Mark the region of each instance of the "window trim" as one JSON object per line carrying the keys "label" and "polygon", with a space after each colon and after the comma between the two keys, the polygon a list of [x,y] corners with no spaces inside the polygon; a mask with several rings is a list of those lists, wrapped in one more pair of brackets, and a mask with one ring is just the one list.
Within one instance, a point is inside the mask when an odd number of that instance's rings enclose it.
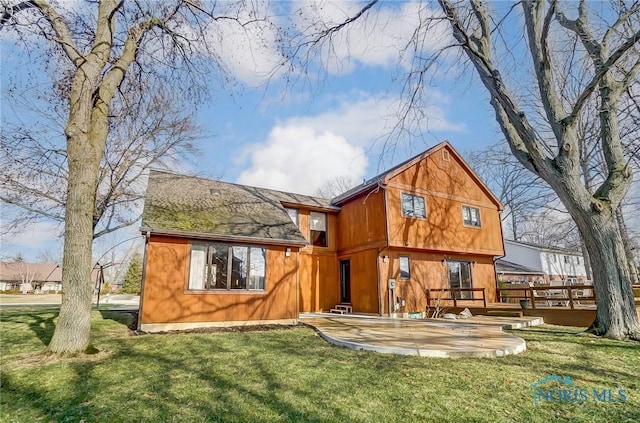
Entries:
{"label": "window trim", "polygon": [[[398,278],[401,280],[410,280],[411,278],[411,261],[410,256],[406,255],[401,255],[399,256],[398,257]],[[402,276],[402,259],[406,259],[407,261],[407,276],[405,277]]]}
{"label": "window trim", "polygon": [[[263,294],[267,292],[267,256],[268,248],[259,245],[237,244],[213,241],[209,242],[193,241],[189,243],[189,256],[188,275],[186,279],[186,292],[197,294],[225,293],[232,294]],[[208,276],[212,265],[209,260],[210,256],[210,247],[213,245],[223,245],[227,247],[227,259],[225,288],[206,288],[208,282]],[[190,288],[192,266],[191,268],[193,245],[205,246],[206,255],[204,267],[205,274],[204,289]],[[245,248],[247,252],[246,271],[246,288],[232,288],[231,283],[233,268],[233,247],[238,248]],[[265,250],[264,265],[263,288],[250,289],[251,251],[253,249]]]}
{"label": "window trim", "polygon": [[[471,206],[466,204],[461,204],[461,208],[463,227],[474,228],[478,229],[482,228],[482,223],[481,212],[479,207]],[[474,225],[473,222],[471,209],[473,209],[477,210],[478,221],[478,225]],[[469,218],[470,216],[469,222],[472,222],[470,223],[466,223],[464,215],[464,210],[465,208],[469,209]]]}
{"label": "window trim", "polygon": [[[313,248],[329,248],[329,236],[328,231],[329,221],[328,214],[324,212],[309,211],[309,242]],[[312,230],[311,225],[312,220],[311,216],[313,213],[324,215],[325,227],[324,233],[325,233],[325,245],[315,245],[313,242]],[[318,232],[323,232],[321,231],[315,231]]]}
{"label": "window trim", "polygon": [[[422,219],[426,220],[428,215],[427,210],[426,200],[424,196],[419,195],[407,192],[401,192],[400,199],[400,203],[401,207],[402,215],[405,218]],[[424,216],[415,216],[415,199],[417,198],[423,199],[422,200],[424,208]],[[404,202],[404,195],[412,197],[412,209],[413,215],[409,215],[405,213]]]}

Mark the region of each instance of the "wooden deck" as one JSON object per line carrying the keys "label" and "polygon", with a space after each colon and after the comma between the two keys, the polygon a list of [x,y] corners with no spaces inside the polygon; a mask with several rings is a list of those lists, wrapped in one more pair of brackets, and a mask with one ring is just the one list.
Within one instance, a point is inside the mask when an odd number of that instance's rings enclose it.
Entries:
{"label": "wooden deck", "polygon": [[[542,317],[545,323],[568,326],[587,327],[595,320],[596,312],[595,298],[593,294],[593,287],[588,285],[559,286],[543,285],[533,287],[526,285],[519,286],[511,285],[512,286],[497,289],[500,302],[487,302],[484,293],[481,289],[444,289],[439,292],[427,293],[427,298],[432,300],[431,306],[433,311],[433,303],[437,299],[440,308],[456,314],[467,308],[475,315],[485,315],[503,311],[522,312],[522,316]],[[461,298],[460,291],[473,291],[473,299],[467,299]],[[640,297],[636,296],[636,310],[640,319]],[[526,309],[520,305],[520,300],[527,300]],[[639,288],[634,285],[634,293]],[[440,294],[436,299],[434,293]]]}
{"label": "wooden deck", "polygon": [[[552,307],[540,306],[535,309],[532,308],[522,309],[519,304],[501,303],[489,303],[486,307],[470,304],[467,306],[473,315],[487,315],[492,311],[521,311],[523,316],[538,317],[542,317],[545,323],[566,326],[588,327],[595,320],[596,310],[595,305],[582,306],[571,309],[568,307]],[[450,307],[446,308],[446,312],[457,313],[462,311],[465,307],[459,302],[457,307]],[[637,309],[640,317],[640,308]]]}

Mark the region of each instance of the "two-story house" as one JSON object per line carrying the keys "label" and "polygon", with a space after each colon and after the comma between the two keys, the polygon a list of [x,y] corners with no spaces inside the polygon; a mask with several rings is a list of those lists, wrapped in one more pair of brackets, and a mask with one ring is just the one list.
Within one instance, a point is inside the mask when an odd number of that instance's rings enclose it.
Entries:
{"label": "two-story house", "polygon": [[[588,280],[584,259],[581,253],[573,250],[546,246],[519,241],[505,240],[505,255],[504,260],[526,267],[540,273],[540,277],[535,279],[544,283],[548,283],[556,281],[562,281],[571,283],[582,282]],[[512,274],[508,271],[503,271],[501,276],[505,281],[514,280],[519,280],[517,276]]]}
{"label": "two-story house", "polygon": [[[494,260],[504,254],[499,213],[502,206],[448,142],[444,142],[333,199],[325,199],[155,171],[150,174],[141,229],[147,238],[139,325],[142,330],[155,331],[210,326],[296,322],[300,313],[326,311],[339,304],[348,304],[355,313],[378,315],[424,311],[426,307],[426,290],[446,288],[484,288],[487,299],[495,297],[496,278]],[[462,291],[460,297],[467,300],[478,293]]]}

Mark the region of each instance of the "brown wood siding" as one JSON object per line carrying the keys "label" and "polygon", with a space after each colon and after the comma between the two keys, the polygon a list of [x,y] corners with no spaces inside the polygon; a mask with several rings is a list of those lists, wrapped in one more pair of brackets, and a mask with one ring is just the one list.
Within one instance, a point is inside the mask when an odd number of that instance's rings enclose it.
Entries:
{"label": "brown wood siding", "polygon": [[351,303],[354,312],[378,314],[379,310],[378,295],[378,285],[377,260],[378,254],[377,249],[371,249],[340,257],[340,260],[350,259],[350,269]]}
{"label": "brown wood siding", "polygon": [[338,267],[335,254],[322,255],[305,253],[307,254],[300,254],[299,278],[300,276],[300,300],[299,302],[300,312],[312,312],[327,311],[336,305],[339,301],[339,292]]}
{"label": "brown wood siding", "polygon": [[296,299],[296,271],[297,253],[294,249],[287,258],[284,247],[267,247],[267,253],[265,291],[258,292],[242,291],[188,291],[188,286],[190,251],[190,241],[185,239],[151,236],[147,246],[147,257],[144,288],[140,318],[142,324],[161,323],[236,321],[298,319]]}
{"label": "brown wood siding", "polygon": [[382,189],[375,189],[358,197],[343,205],[338,217],[338,250],[342,251],[363,245],[386,242],[386,220],[384,202],[384,193]]}
{"label": "brown wood siding", "polygon": [[[504,254],[498,206],[458,161],[452,153],[448,162],[442,159],[442,154],[437,152],[392,178],[387,186],[387,209],[389,224],[389,246],[402,247],[441,251],[491,255],[500,256]],[[402,192],[425,197],[427,218],[410,218],[403,216],[401,198]],[[480,210],[481,228],[469,227],[463,224],[462,205],[472,206]]]}
{"label": "brown wood siding", "polygon": [[[337,215],[327,213],[327,247],[315,247],[310,245],[300,249],[299,282],[300,280],[299,302],[300,312],[312,312],[327,311],[338,303],[338,265],[336,260],[337,232]],[[310,234],[310,210],[298,209],[299,227],[302,234],[309,240]]]}
{"label": "brown wood siding", "polygon": [[[496,300],[496,284],[494,268],[492,257],[472,255],[449,255],[411,251],[404,251],[395,249],[384,253],[389,256],[389,261],[381,266],[384,314],[389,313],[388,300],[388,279],[396,279],[395,297],[401,297],[405,300],[406,306],[395,311],[399,313],[407,312],[421,312],[426,310],[426,297],[425,293],[427,289],[449,288],[447,273],[443,260],[458,260],[474,262],[471,269],[472,275],[472,288],[485,288],[485,296],[488,303]],[[399,256],[408,256],[410,261],[410,277],[407,281],[400,279],[399,270]],[[466,301],[470,305],[482,305],[482,301]],[[474,298],[481,298],[480,293],[474,293]],[[460,299],[460,305],[466,302]]]}

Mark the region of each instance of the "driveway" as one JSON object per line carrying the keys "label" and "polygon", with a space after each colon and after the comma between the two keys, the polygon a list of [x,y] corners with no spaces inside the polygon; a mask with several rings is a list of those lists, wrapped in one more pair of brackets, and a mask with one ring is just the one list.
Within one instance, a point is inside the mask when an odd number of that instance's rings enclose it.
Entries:
{"label": "driveway", "polygon": [[522,352],[526,350],[525,340],[502,331],[503,326],[516,327],[528,326],[543,323],[541,318],[519,319],[474,317],[470,319],[454,321],[429,319],[423,320],[378,318],[380,317],[343,316],[324,314],[310,314],[299,317],[301,322],[315,328],[324,339],[335,345],[354,349],[406,355],[415,355],[427,357],[453,358],[468,357],[498,357]]}

